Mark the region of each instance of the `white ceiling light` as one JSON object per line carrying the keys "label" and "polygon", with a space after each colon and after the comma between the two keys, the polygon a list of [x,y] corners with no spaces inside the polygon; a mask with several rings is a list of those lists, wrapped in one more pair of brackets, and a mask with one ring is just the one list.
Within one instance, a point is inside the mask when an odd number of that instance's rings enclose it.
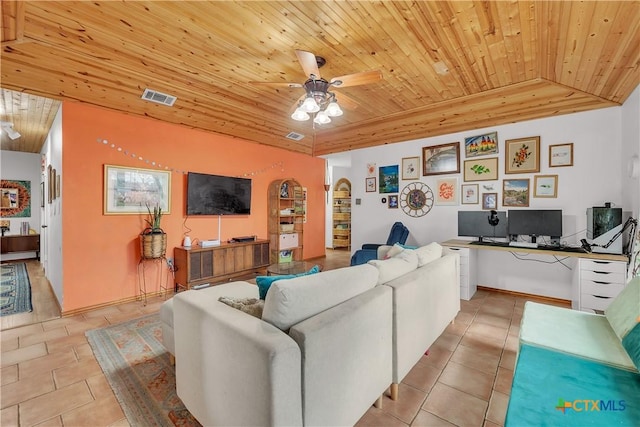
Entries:
{"label": "white ceiling light", "polygon": [[335,94],[328,91],[329,87],[333,84],[322,78],[316,78],[313,74],[312,77],[305,82],[303,86],[307,94],[306,98],[300,102],[297,108],[291,116],[292,119],[299,121],[305,121],[311,118],[310,114],[315,114],[313,121],[317,124],[326,124],[331,122],[330,117],[336,117],[341,116],[343,112],[336,100]]}
{"label": "white ceiling light", "polygon": [[5,122],[4,121],[0,122],[0,127],[1,131],[7,133],[8,137],[13,140],[17,139],[21,137],[21,134],[13,129],[13,123],[9,122]]}

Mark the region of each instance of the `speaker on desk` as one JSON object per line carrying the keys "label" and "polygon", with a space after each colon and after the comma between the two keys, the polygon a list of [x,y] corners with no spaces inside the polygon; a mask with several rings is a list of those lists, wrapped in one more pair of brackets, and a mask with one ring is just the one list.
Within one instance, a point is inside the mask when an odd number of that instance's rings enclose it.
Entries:
{"label": "speaker on desk", "polygon": [[497,212],[498,211],[492,210],[490,212],[490,216],[487,217],[489,224],[494,227],[498,225],[500,220],[499,219]]}

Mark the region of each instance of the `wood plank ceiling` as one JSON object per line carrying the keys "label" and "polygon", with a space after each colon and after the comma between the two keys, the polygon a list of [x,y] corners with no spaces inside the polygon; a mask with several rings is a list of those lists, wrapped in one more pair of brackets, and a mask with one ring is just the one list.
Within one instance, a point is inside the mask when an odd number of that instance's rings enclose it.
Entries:
{"label": "wood plank ceiling", "polygon": [[[640,83],[640,3],[636,1],[287,1],[187,2],[39,1],[20,2],[3,0],[1,78],[4,111],[0,111],[2,121],[13,121],[17,131],[30,136],[29,123],[53,120],[51,114],[32,115],[33,95],[59,101],[77,101],[313,155],[319,155],[543,117],[620,105]],[[364,71],[381,70],[383,78],[377,83],[333,89],[346,112],[326,126],[292,120],[289,115],[304,89],[262,85],[251,82],[303,82],[307,79],[296,57],[295,49],[312,52],[328,61],[319,71],[326,79]],[[145,87],[178,97],[172,108],[140,99]],[[292,141],[284,136],[293,131],[306,136],[300,141]],[[356,102],[357,108],[347,109],[349,99]]]}

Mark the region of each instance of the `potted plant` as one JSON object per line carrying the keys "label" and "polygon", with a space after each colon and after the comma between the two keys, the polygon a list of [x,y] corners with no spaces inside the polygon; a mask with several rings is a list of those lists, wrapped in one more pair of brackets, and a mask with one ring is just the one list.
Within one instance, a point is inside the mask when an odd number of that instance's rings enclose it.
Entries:
{"label": "potted plant", "polygon": [[159,225],[163,214],[161,207],[155,206],[152,211],[148,204],[147,206],[149,218],[145,220],[149,226],[143,230],[140,236],[141,254],[143,258],[161,258],[165,256],[166,250],[166,234]]}

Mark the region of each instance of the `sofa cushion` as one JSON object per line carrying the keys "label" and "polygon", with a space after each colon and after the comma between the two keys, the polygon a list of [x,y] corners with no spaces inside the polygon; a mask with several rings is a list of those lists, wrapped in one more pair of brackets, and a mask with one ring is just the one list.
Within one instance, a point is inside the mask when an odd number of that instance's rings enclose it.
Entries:
{"label": "sofa cushion", "polygon": [[378,270],[367,264],[363,264],[294,278],[279,280],[272,284],[270,290],[266,296],[262,319],[284,331],[288,330],[296,324],[372,288],[377,284]]}
{"label": "sofa cushion", "polygon": [[634,370],[634,365],[609,323],[604,316],[555,306],[527,301],[524,308],[519,335],[519,345],[532,345],[613,366],[619,369]]}
{"label": "sofa cushion", "polygon": [[222,296],[217,300],[226,304],[243,312],[258,318],[261,318],[264,304],[263,300],[256,298],[244,298],[228,297]]}
{"label": "sofa cushion", "polygon": [[415,249],[415,253],[417,254],[418,258],[418,267],[421,267],[430,262],[434,261],[442,256],[443,249],[441,245],[436,242],[431,243],[426,245]]}
{"label": "sofa cushion", "polygon": [[271,285],[276,281],[285,279],[289,279],[310,274],[314,274],[319,272],[320,270],[318,265],[316,265],[309,270],[305,272],[297,274],[284,275],[262,276],[257,276],[256,281],[259,291],[259,298],[263,300],[266,298],[266,295]]}
{"label": "sofa cushion", "polygon": [[402,251],[389,259],[379,260],[372,260],[367,263],[372,265],[378,269],[379,274],[377,283],[380,284],[386,283],[396,278],[415,270],[418,266],[418,257],[414,250],[402,250]]}
{"label": "sofa cushion", "polygon": [[621,341],[623,346],[638,369],[640,370],[640,277],[634,277],[625,287],[611,303],[605,311],[605,316],[617,336]]}

